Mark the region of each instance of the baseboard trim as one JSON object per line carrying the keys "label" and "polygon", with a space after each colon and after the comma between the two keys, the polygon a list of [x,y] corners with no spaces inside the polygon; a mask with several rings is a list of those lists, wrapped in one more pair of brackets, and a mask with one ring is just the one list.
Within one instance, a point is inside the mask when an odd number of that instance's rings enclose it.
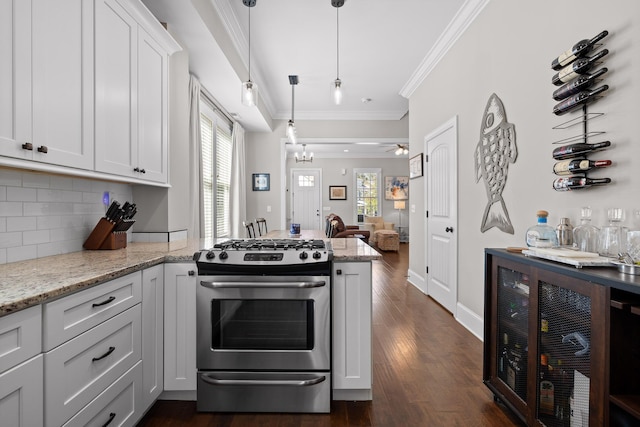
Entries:
{"label": "baseboard trim", "polygon": [[483,341],[484,335],[484,325],[483,318],[474,312],[464,305],[458,302],[456,308],[456,320],[469,331],[481,341]]}
{"label": "baseboard trim", "polygon": [[414,271],[410,269],[408,271],[408,276],[407,281],[418,289],[423,293],[428,296],[427,289],[425,279],[423,276],[421,276]]}

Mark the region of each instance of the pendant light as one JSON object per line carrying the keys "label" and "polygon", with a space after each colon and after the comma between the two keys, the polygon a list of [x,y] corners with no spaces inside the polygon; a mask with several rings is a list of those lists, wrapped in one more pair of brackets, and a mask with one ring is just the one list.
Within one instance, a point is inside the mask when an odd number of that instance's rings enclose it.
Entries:
{"label": "pendant light", "polygon": [[248,59],[248,80],[242,83],[241,100],[242,104],[249,107],[253,107],[257,104],[258,96],[258,85],[251,80],[251,8],[255,6],[257,0],[243,0],[243,4],[249,8],[248,17],[248,44],[249,48]]}
{"label": "pendant light", "polygon": [[309,154],[307,154],[306,149],[306,144],[302,144],[303,152],[302,150],[302,155],[300,158],[296,152],[294,156],[296,163],[311,163],[313,160],[313,151]]}
{"label": "pendant light", "polygon": [[331,5],[336,8],[336,78],[331,84],[331,89],[333,102],[337,105],[341,104],[343,97],[343,93],[342,82],[339,76],[339,8],[344,5],[344,0],[331,0]]}
{"label": "pendant light", "polygon": [[288,138],[290,143],[295,145],[297,141],[297,133],[295,128],[294,115],[294,102],[295,100],[294,95],[294,91],[295,87],[298,83],[298,75],[289,75],[289,81],[291,85],[292,89],[291,114],[291,118],[287,124],[286,135]]}

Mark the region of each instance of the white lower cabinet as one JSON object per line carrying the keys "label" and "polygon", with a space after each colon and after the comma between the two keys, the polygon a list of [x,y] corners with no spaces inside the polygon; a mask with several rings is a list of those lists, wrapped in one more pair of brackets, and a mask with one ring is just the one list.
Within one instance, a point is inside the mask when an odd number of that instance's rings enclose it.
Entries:
{"label": "white lower cabinet", "polygon": [[44,354],[45,356],[45,427],[60,426],[83,408],[141,359],[141,306],[137,305]]}
{"label": "white lower cabinet", "polygon": [[43,425],[43,392],[42,388],[43,374],[43,356],[39,355],[0,374],[0,425],[15,427],[39,427]]}
{"label": "white lower cabinet", "polygon": [[372,300],[372,283],[371,262],[334,262],[332,278],[333,342],[333,364],[332,371],[334,400],[372,400],[372,340],[371,336]]}
{"label": "white lower cabinet", "polygon": [[143,410],[151,406],[163,390],[164,364],[164,338],[163,322],[164,314],[164,272],[163,265],[158,265],[142,271],[142,399]]}
{"label": "white lower cabinet", "polygon": [[142,390],[142,378],[143,362],[141,361],[123,375],[90,403],[67,422],[63,427],[103,427],[109,425],[121,427],[134,426],[143,413],[141,406],[136,401]]}
{"label": "white lower cabinet", "polygon": [[196,391],[197,378],[196,363],[196,267],[194,263],[167,263],[164,265],[165,271],[164,343],[164,389],[171,391]]}

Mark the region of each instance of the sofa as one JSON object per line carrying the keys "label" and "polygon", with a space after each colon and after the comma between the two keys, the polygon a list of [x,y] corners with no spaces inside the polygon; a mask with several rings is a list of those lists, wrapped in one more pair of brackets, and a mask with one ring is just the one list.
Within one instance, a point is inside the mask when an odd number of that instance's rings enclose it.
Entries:
{"label": "sofa", "polygon": [[380,232],[377,236],[375,232],[382,230],[395,231],[395,224],[391,222],[385,222],[382,216],[365,216],[364,221],[364,228],[369,230],[370,234],[369,242],[373,245],[378,245],[378,239]]}
{"label": "sofa", "polygon": [[328,237],[333,238],[360,237],[364,242],[368,243],[370,238],[370,232],[366,230],[361,230],[359,226],[355,225],[346,225],[339,215],[331,214],[326,217],[326,224],[325,231]]}

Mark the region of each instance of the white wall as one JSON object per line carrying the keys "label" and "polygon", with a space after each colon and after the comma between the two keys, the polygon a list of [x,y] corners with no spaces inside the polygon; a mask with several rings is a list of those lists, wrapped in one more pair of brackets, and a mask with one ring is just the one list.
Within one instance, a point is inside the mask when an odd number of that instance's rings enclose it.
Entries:
{"label": "white wall", "polygon": [[[535,212],[543,208],[550,212],[549,223],[555,227],[565,215],[575,225],[579,221],[580,207],[591,206],[594,213],[594,225],[603,225],[606,220],[606,208],[624,207],[628,215],[640,208],[639,191],[640,146],[636,140],[640,132],[639,80],[640,76],[640,3],[636,0],[614,0],[606,2],[592,0],[536,1],[491,0],[474,22],[410,97],[410,157],[422,151],[424,137],[441,124],[455,115],[459,117],[458,166],[458,291],[458,305],[483,318],[483,251],[485,247],[525,246],[524,235],[527,228],[535,223]],[[610,177],[614,183],[603,187],[565,193],[555,192],[552,188],[553,175],[552,142],[577,134],[581,129],[553,130],[554,126],[578,115],[573,113],[558,118],[551,112],[554,105],[551,60],[579,40],[593,36],[605,29],[611,33],[602,43],[612,52],[604,60],[609,70],[604,80],[611,87],[604,98],[589,109],[607,114],[593,121],[589,129],[606,131],[606,135],[589,141],[611,140],[613,147],[590,158],[614,160],[614,167],[594,173],[594,177]],[[481,234],[480,225],[487,198],[482,181],[476,183],[474,168],[474,151],[479,138],[482,117],[488,98],[494,92],[503,100],[509,122],[516,125],[518,160],[509,166],[508,179],[503,194],[515,231],[512,236],[494,228]],[[423,191],[424,182],[422,178],[413,180],[411,203],[416,203],[416,212],[411,215],[410,237],[413,242],[422,240],[425,232]],[[420,273],[425,271],[424,248],[412,244],[410,271]]]}

